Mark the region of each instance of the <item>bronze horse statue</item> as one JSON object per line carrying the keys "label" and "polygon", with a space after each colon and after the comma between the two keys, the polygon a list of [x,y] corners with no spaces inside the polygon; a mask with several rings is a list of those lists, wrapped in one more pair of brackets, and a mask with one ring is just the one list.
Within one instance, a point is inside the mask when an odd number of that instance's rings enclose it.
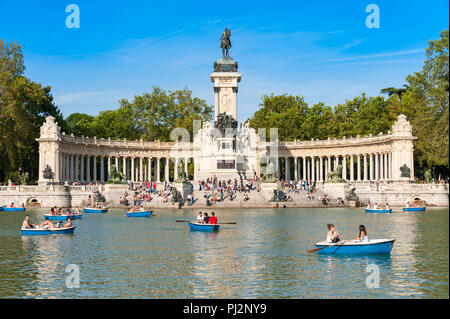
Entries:
{"label": "bronze horse statue", "polygon": [[220,47],[222,48],[223,57],[229,57],[229,48],[231,48],[231,42],[230,38],[231,36],[231,32],[229,29],[225,28],[225,30],[222,34],[220,39],[221,43]]}

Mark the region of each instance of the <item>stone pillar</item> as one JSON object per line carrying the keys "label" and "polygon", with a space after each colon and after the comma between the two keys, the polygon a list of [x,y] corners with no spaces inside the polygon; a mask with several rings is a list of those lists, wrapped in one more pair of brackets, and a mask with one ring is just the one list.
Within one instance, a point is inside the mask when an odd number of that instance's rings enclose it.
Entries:
{"label": "stone pillar", "polygon": [[335,156],[335,158],[333,170],[336,170],[337,166],[339,165],[339,161],[338,156]]}
{"label": "stone pillar", "polygon": [[151,166],[152,162],[152,158],[150,157],[148,157],[147,160],[147,179],[148,181],[152,181],[151,171],[152,165]]}
{"label": "stone pillar", "polygon": [[187,178],[188,176],[188,164],[189,158],[184,158],[184,169],[186,176]]}
{"label": "stone pillar", "polygon": [[70,182],[73,182],[74,180],[74,156],[72,153],[70,156]]}
{"label": "stone pillar", "polygon": [[374,180],[374,167],[373,154],[369,154],[369,160],[370,172],[369,176],[370,174],[370,180]]}
{"label": "stone pillar", "polygon": [[298,178],[298,157],[294,157],[294,178],[297,182]]}
{"label": "stone pillar", "polygon": [[379,172],[380,167],[379,162],[379,154],[377,153],[375,153],[375,179],[378,180],[380,179]]}
{"label": "stone pillar", "polygon": [[303,158],[303,180],[307,180],[307,175],[306,162],[306,158],[305,156],[301,157]]}
{"label": "stone pillar", "polygon": [[119,156],[116,155],[115,158],[115,166],[117,171],[121,171],[119,169]]}
{"label": "stone pillar", "polygon": [[156,182],[160,183],[160,157],[157,157],[156,160]]}
{"label": "stone pillar", "polygon": [[91,180],[90,169],[90,155],[87,155],[86,160],[87,160],[86,165],[87,166],[86,169],[86,181],[88,184]]}
{"label": "stone pillar", "polygon": [[175,181],[178,177],[178,160],[179,162],[178,158],[175,158],[174,173],[174,179]]}
{"label": "stone pillar", "polygon": [[364,154],[364,159],[363,157],[364,165],[364,171],[363,174],[364,172],[363,177],[365,182],[366,181],[368,180],[368,174],[367,159],[367,154]]}
{"label": "stone pillar", "polygon": [[123,163],[122,172],[124,176],[125,180],[128,180],[127,171],[127,166],[126,157],[123,157]]}
{"label": "stone pillar", "polygon": [[393,169],[392,160],[392,154],[393,153],[389,152],[389,179],[392,180],[393,178],[392,167]]}
{"label": "stone pillar", "polygon": [[319,158],[319,180],[322,181],[324,180],[323,171],[323,158],[321,155]]}
{"label": "stone pillar", "polygon": [[327,159],[327,173],[326,175],[331,172],[331,156],[328,156]]}
{"label": "stone pillar", "polygon": [[357,158],[357,180],[360,181],[361,181],[361,165],[360,156],[358,153]]}
{"label": "stone pillar", "polygon": [[287,183],[290,179],[290,176],[289,157],[285,157],[285,180]]}
{"label": "stone pillar", "polygon": [[347,180],[347,159],[345,154],[342,159],[342,167],[343,165],[342,178],[345,180]]}
{"label": "stone pillar", "polygon": [[97,181],[97,156],[93,156],[93,178],[95,184]]}
{"label": "stone pillar", "polygon": [[281,180],[280,171],[279,158],[277,157],[275,158],[276,164],[276,177],[280,180]]}
{"label": "stone pillar", "polygon": [[313,155],[311,158],[311,181],[315,181],[316,180],[315,175],[315,158]]}
{"label": "stone pillar", "polygon": [[131,178],[130,178],[132,182],[135,182],[135,157],[131,157]]}
{"label": "stone pillar", "polygon": [[107,160],[107,172],[106,181],[109,181],[111,177],[111,156],[108,155]]}
{"label": "stone pillar", "polygon": [[139,181],[142,182],[143,180],[143,158],[141,157],[139,157]]}
{"label": "stone pillar", "polygon": [[169,171],[169,163],[170,159],[167,157],[166,156],[165,165],[165,181],[169,182],[169,176],[170,178]]}
{"label": "stone pillar", "polygon": [[387,172],[388,174],[387,165],[387,154],[385,153],[383,153],[383,179],[386,180],[388,179]]}
{"label": "stone pillar", "polygon": [[80,183],[84,183],[85,179],[85,169],[84,165],[85,157],[86,156],[82,155],[80,157]]}
{"label": "stone pillar", "polygon": [[354,179],[354,157],[352,154],[350,157],[350,179],[353,183]]}

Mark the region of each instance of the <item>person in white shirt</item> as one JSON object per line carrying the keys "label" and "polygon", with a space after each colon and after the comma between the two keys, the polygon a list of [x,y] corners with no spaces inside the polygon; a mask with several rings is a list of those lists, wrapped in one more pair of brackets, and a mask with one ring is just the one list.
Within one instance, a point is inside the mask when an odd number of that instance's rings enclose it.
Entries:
{"label": "person in white shirt", "polygon": [[197,217],[197,223],[203,223],[203,216],[201,212],[200,211]]}
{"label": "person in white shirt", "polygon": [[367,242],[369,241],[366,229],[364,225],[360,225],[359,228],[359,234],[355,241],[363,242]]}
{"label": "person in white shirt", "polygon": [[376,210],[377,208],[377,203],[375,203],[373,209]]}

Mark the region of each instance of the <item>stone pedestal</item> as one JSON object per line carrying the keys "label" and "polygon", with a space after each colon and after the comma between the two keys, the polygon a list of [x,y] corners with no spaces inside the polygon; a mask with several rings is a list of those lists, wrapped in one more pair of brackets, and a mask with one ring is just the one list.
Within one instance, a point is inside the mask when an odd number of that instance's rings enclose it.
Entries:
{"label": "stone pedestal", "polygon": [[348,193],[348,184],[346,183],[324,183],[323,189],[326,194],[331,198],[336,199],[339,197],[345,200],[346,196]]}

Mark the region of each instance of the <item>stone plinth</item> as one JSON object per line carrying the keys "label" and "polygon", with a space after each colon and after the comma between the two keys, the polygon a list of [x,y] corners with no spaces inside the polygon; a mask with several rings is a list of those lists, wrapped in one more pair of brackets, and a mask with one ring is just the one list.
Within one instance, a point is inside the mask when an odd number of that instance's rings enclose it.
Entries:
{"label": "stone plinth", "polygon": [[346,196],[348,192],[348,184],[346,183],[324,183],[323,187],[323,191],[331,198],[335,199],[339,197],[345,200]]}

